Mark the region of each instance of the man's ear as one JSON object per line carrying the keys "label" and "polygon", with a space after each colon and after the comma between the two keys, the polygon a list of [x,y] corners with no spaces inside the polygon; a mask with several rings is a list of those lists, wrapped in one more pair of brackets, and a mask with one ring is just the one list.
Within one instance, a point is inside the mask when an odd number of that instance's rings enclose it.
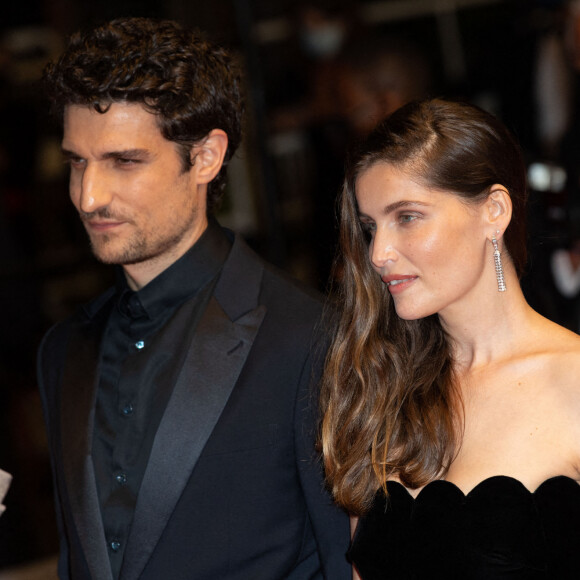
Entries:
{"label": "man's ear", "polygon": [[508,191],[503,185],[495,184],[490,188],[490,192],[484,204],[484,218],[490,227],[490,233],[489,237],[490,241],[494,235],[499,239],[507,228],[511,220],[512,212],[512,202]]}
{"label": "man's ear", "polygon": [[191,163],[195,167],[197,175],[197,182],[200,184],[211,182],[217,175],[221,169],[228,145],[228,138],[226,133],[220,129],[213,129],[200,143],[191,148]]}

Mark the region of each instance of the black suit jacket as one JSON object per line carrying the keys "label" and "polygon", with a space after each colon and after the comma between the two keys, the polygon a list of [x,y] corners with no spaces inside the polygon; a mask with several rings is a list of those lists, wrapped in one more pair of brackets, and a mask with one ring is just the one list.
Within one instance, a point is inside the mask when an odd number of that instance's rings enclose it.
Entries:
{"label": "black suit jacket", "polygon": [[[313,448],[316,400],[311,389],[313,369],[320,355],[312,345],[312,336],[321,313],[320,301],[263,262],[237,237],[191,344],[175,346],[188,349],[186,359],[156,435],[138,499],[120,576],[121,580],[197,579],[202,580],[308,580],[318,578],[339,580],[351,578],[344,554],[349,542],[348,519],[332,503],[323,488],[322,473]],[[93,422],[101,340],[114,293],[110,290],[71,319],[54,327],[44,338],[39,351],[39,380],[53,466],[58,525],[61,537],[60,578],[112,580],[98,501],[91,454]]]}

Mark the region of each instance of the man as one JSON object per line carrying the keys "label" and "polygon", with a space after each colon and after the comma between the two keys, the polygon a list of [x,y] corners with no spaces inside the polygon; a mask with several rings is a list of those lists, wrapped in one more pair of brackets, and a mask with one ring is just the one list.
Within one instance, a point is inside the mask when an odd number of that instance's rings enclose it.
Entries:
{"label": "man", "polygon": [[70,164],[70,194],[98,259],[118,267],[118,285],[48,333],[39,350],[39,375],[55,481],[57,515],[61,539],[60,578],[142,580],[200,579],[217,580],[347,578],[350,573],[344,557],[349,524],[326,496],[318,463],[314,458],[315,404],[310,389],[317,358],[312,340],[321,311],[319,300],[261,261],[240,239],[221,229],[211,216],[223,189],[225,169],[240,140],[241,112],[240,81],[228,53],[171,23],[131,17],[114,21],[82,36],[76,34],[58,63],[47,66],[44,83],[64,126],[62,149]]}

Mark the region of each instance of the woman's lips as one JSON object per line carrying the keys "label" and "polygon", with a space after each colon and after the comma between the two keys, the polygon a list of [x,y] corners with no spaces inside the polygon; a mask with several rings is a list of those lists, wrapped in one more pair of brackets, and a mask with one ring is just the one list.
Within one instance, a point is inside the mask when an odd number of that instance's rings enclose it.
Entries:
{"label": "woman's lips", "polygon": [[400,275],[395,274],[391,275],[382,277],[383,282],[386,284],[391,294],[397,294],[402,292],[410,286],[417,278],[417,276],[407,275]]}

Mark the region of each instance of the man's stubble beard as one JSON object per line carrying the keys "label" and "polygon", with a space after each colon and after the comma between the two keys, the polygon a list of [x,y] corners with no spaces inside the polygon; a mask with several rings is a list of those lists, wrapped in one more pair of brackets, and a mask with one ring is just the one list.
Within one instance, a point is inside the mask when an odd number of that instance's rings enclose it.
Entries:
{"label": "man's stubble beard", "polygon": [[104,234],[98,236],[99,242],[95,242],[87,231],[92,252],[96,259],[105,264],[112,265],[132,265],[154,260],[163,256],[179,243],[195,221],[198,211],[197,209],[192,208],[189,219],[183,222],[180,229],[171,236],[166,238],[162,235],[151,235],[148,240],[146,235],[141,231],[137,231],[124,242],[121,248],[108,252],[106,247],[115,244],[116,235]]}
{"label": "man's stubble beard", "polygon": [[105,234],[99,237],[99,242],[95,243],[89,234],[89,239],[92,252],[96,259],[105,264],[112,265],[124,265],[134,264],[148,259],[146,242],[142,237],[135,240],[129,240],[125,246],[115,251],[107,252],[107,246],[114,244],[114,236]]}

